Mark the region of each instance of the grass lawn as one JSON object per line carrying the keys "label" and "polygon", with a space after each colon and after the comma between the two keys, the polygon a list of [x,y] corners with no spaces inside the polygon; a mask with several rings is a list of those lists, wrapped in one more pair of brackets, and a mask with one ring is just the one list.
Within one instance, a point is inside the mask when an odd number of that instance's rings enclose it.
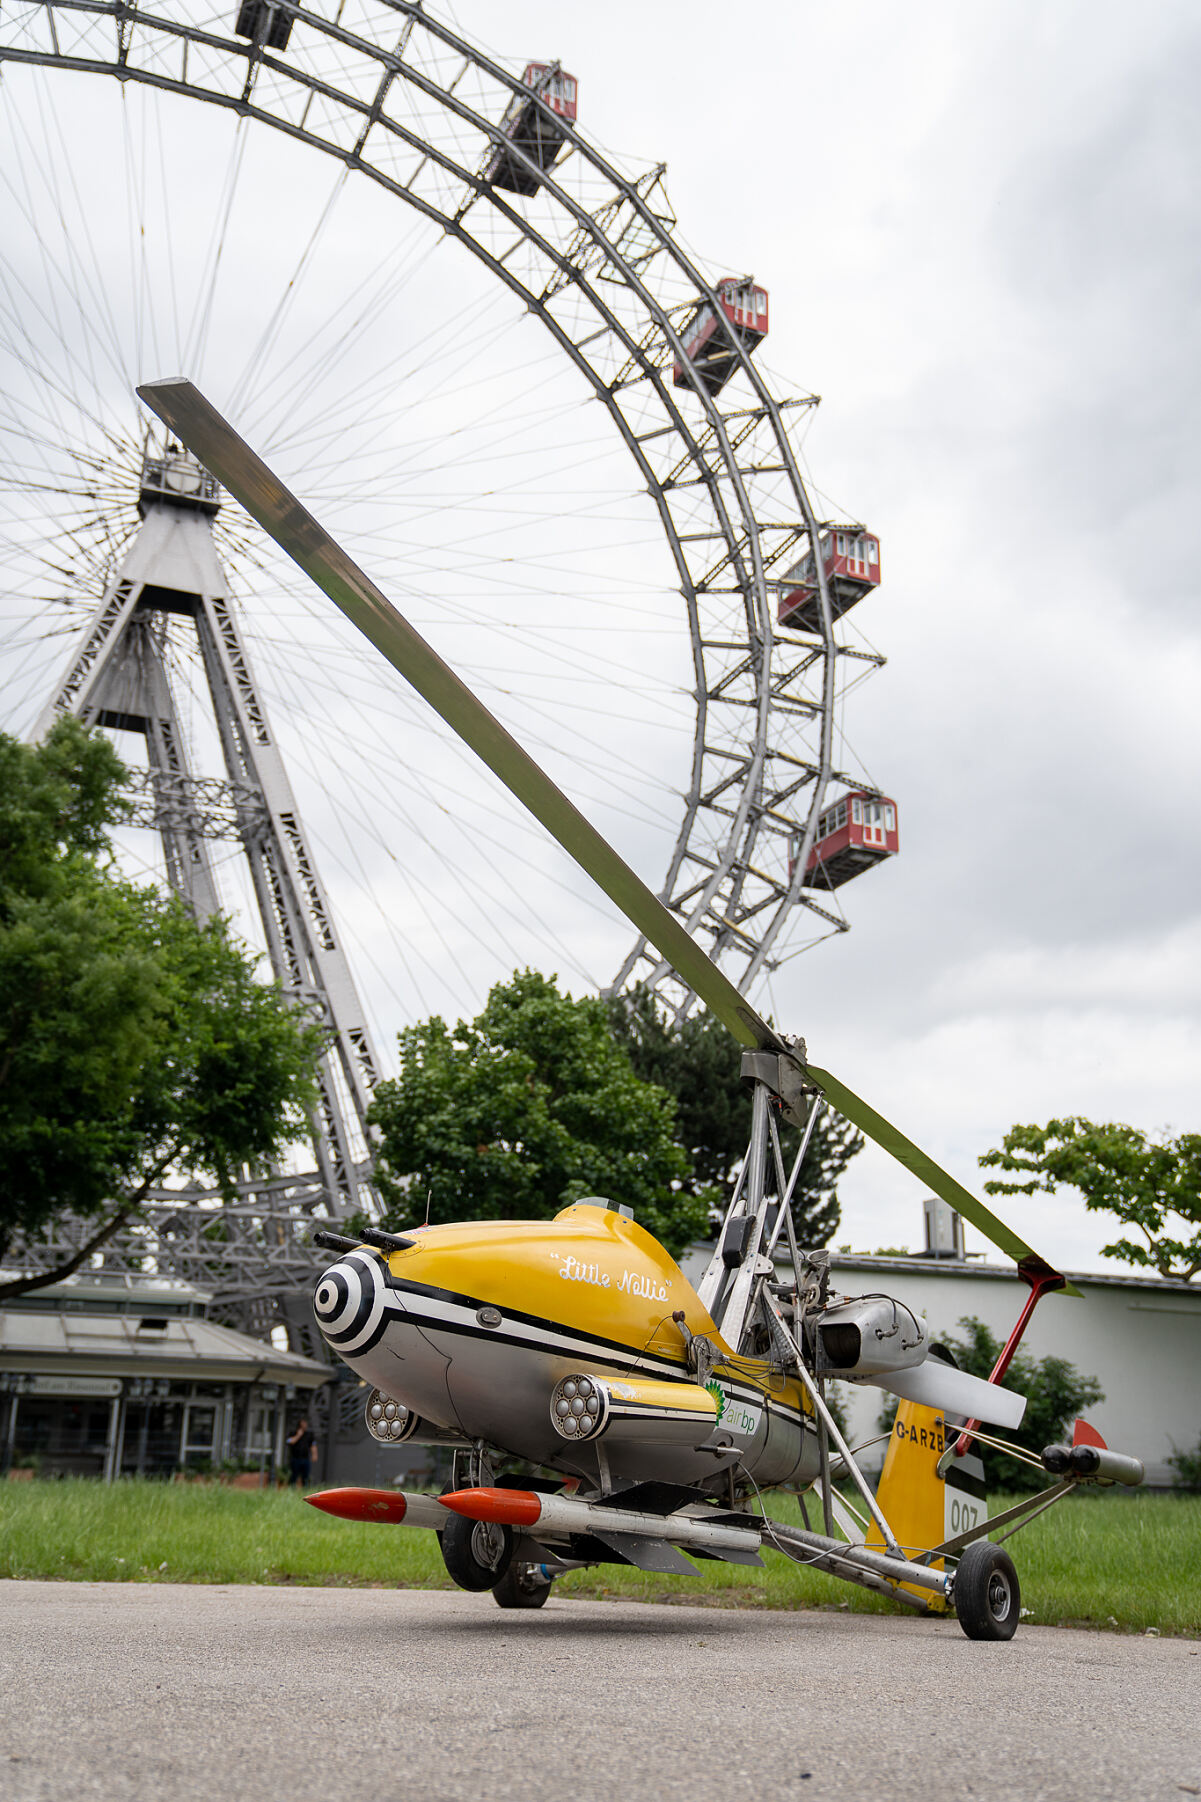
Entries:
{"label": "grass lawn", "polygon": [[[0,1484],[0,1577],[224,1583],[276,1583],[451,1588],[432,1533],[340,1521],[307,1506],[296,1491],[237,1491],[228,1488],[126,1480],[107,1486],[89,1480]],[[1105,1492],[1072,1496],[1011,1542],[1029,1618],[1037,1622],[1201,1636],[1201,1497],[1197,1496]],[[573,1573],[560,1580],[563,1594],[762,1608],[843,1607],[855,1612],[901,1612],[898,1605],[790,1562],[769,1549],[763,1571],[704,1562],[693,1577],[671,1579],[614,1566]],[[799,1518],[791,1497],[770,1496],[768,1510],[783,1521]]]}

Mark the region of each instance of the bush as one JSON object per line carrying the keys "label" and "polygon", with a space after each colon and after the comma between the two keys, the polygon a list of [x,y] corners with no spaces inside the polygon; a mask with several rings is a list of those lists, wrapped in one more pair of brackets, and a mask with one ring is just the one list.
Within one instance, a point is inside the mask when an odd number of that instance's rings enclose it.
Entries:
{"label": "bush", "polygon": [[1173,1441],[1174,1451],[1165,1462],[1174,1470],[1173,1487],[1188,1491],[1201,1491],[1201,1441],[1193,1451],[1181,1451]]}

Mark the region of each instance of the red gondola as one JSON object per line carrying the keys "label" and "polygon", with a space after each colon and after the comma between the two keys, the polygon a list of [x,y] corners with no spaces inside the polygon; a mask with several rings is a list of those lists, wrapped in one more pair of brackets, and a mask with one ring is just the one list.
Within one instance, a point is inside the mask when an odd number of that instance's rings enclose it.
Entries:
{"label": "red gondola", "polygon": [[[827,808],[820,817],[816,836],[806,867],[803,887],[833,889],[899,851],[897,808],[894,800],[869,791],[852,791]],[[792,842],[789,866],[791,879],[801,836],[796,834]]]}
{"label": "red gondola", "polygon": [[515,94],[503,116],[500,128],[507,142],[496,145],[484,177],[495,186],[523,195],[533,195],[541,184],[540,177],[511,154],[510,145],[522,151],[544,172],[551,168],[567,139],[542,108],[571,124],[577,117],[577,80],[557,65],[532,62],[526,66],[522,80],[538,99],[528,94]]}
{"label": "red gondola", "polygon": [[[830,529],[819,541],[829,589],[832,615],[837,619],[864,596],[879,585],[881,578],[880,544],[877,538],[858,528]],[[813,552],[811,548],[802,560],[784,575],[778,607],[779,622],[804,631],[817,632],[821,630],[821,614]]]}
{"label": "red gondola", "polygon": [[[718,394],[738,365],[738,357],[730,342],[731,335],[751,353],[767,335],[769,327],[767,290],[755,285],[753,278],[728,277],[718,282],[716,288],[723,318],[719,317],[708,300],[701,303],[681,334],[686,359],[710,395]],[[691,386],[691,377],[683,362],[677,360],[673,366],[673,382],[677,387]]]}

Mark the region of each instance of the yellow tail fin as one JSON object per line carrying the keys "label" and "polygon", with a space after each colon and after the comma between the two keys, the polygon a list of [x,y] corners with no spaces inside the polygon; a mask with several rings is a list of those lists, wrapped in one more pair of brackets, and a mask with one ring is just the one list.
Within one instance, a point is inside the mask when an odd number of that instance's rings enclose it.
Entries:
{"label": "yellow tail fin", "polygon": [[[880,1507],[907,1556],[917,1558],[945,1540],[983,1521],[988,1515],[981,1460],[971,1455],[957,1460],[945,1481],[936,1469],[946,1441],[942,1412],[904,1399],[899,1404],[877,1492]],[[902,1584],[902,1588],[942,1610],[947,1606],[916,1587]],[[883,1549],[883,1537],[873,1521],[865,1543],[874,1549]],[[944,1568],[942,1559],[932,1561],[935,1569]]]}

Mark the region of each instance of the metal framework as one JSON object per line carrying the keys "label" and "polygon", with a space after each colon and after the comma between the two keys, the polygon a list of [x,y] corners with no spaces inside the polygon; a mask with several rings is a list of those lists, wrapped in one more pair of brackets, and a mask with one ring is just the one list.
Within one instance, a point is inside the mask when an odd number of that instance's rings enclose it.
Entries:
{"label": "metal framework", "polygon": [[[665,902],[743,991],[767,968],[789,916],[804,907],[819,935],[847,928],[836,897],[801,886],[828,783],[861,781],[833,767],[834,714],[848,658],[879,662],[875,655],[836,640],[823,562],[816,557],[822,630],[814,635],[778,630],[773,616],[781,582],[821,530],[803,482],[785,421],[816,398],[778,399],[736,335],[729,334],[737,378],[716,398],[683,355],[680,332],[701,299],[717,306],[714,285],[676,242],[662,164],[625,175],[517,77],[410,0],[342,0],[328,15],[280,0],[254,8],[254,42],[234,34],[235,7],[174,0],[170,14],[116,0],[43,0],[7,6],[0,18],[0,60],[109,76],[198,99],[264,123],[342,162],[403,200],[480,260],[540,321],[607,411],[657,512],[676,571],[691,639],[696,701],[695,730],[682,819],[661,892]],[[523,98],[540,110],[566,151],[548,171],[508,138],[504,154],[536,178],[534,195],[523,200],[488,179],[507,106]],[[687,1011],[694,997],[641,939],[611,986],[647,981],[676,1014]],[[178,857],[189,858],[200,831],[185,821],[174,829]],[[687,387],[672,384],[677,361],[689,373]]]}
{"label": "metal framework", "polygon": [[[220,908],[208,847],[213,840],[234,840],[246,858],[274,974],[288,994],[320,1017],[332,1036],[321,1063],[312,1141],[318,1168],[311,1174],[244,1183],[233,1206],[204,1190],[155,1190],[137,1222],[103,1250],[113,1267],[168,1269],[209,1289],[242,1325],[264,1329],[283,1317],[293,1341],[317,1356],[325,1351],[297,1297],[311,1279],[314,1255],[304,1242],[314,1219],[337,1221],[352,1213],[378,1212],[370,1175],[366,1114],[378,1070],[364,1015],[229,598],[211,530],[220,501],[216,483],[185,453],[171,452],[145,463],[139,505],[144,523],[113,578],[35,731],[39,738],[60,713],[144,737],[148,764],[131,782],[129,821],[160,833],[170,884],[203,920]],[[172,619],[183,619],[196,637],[225,768],[224,778],[193,774],[170,676]],[[87,1243],[88,1224],[67,1221],[52,1242],[22,1248],[22,1263],[49,1265]]]}

